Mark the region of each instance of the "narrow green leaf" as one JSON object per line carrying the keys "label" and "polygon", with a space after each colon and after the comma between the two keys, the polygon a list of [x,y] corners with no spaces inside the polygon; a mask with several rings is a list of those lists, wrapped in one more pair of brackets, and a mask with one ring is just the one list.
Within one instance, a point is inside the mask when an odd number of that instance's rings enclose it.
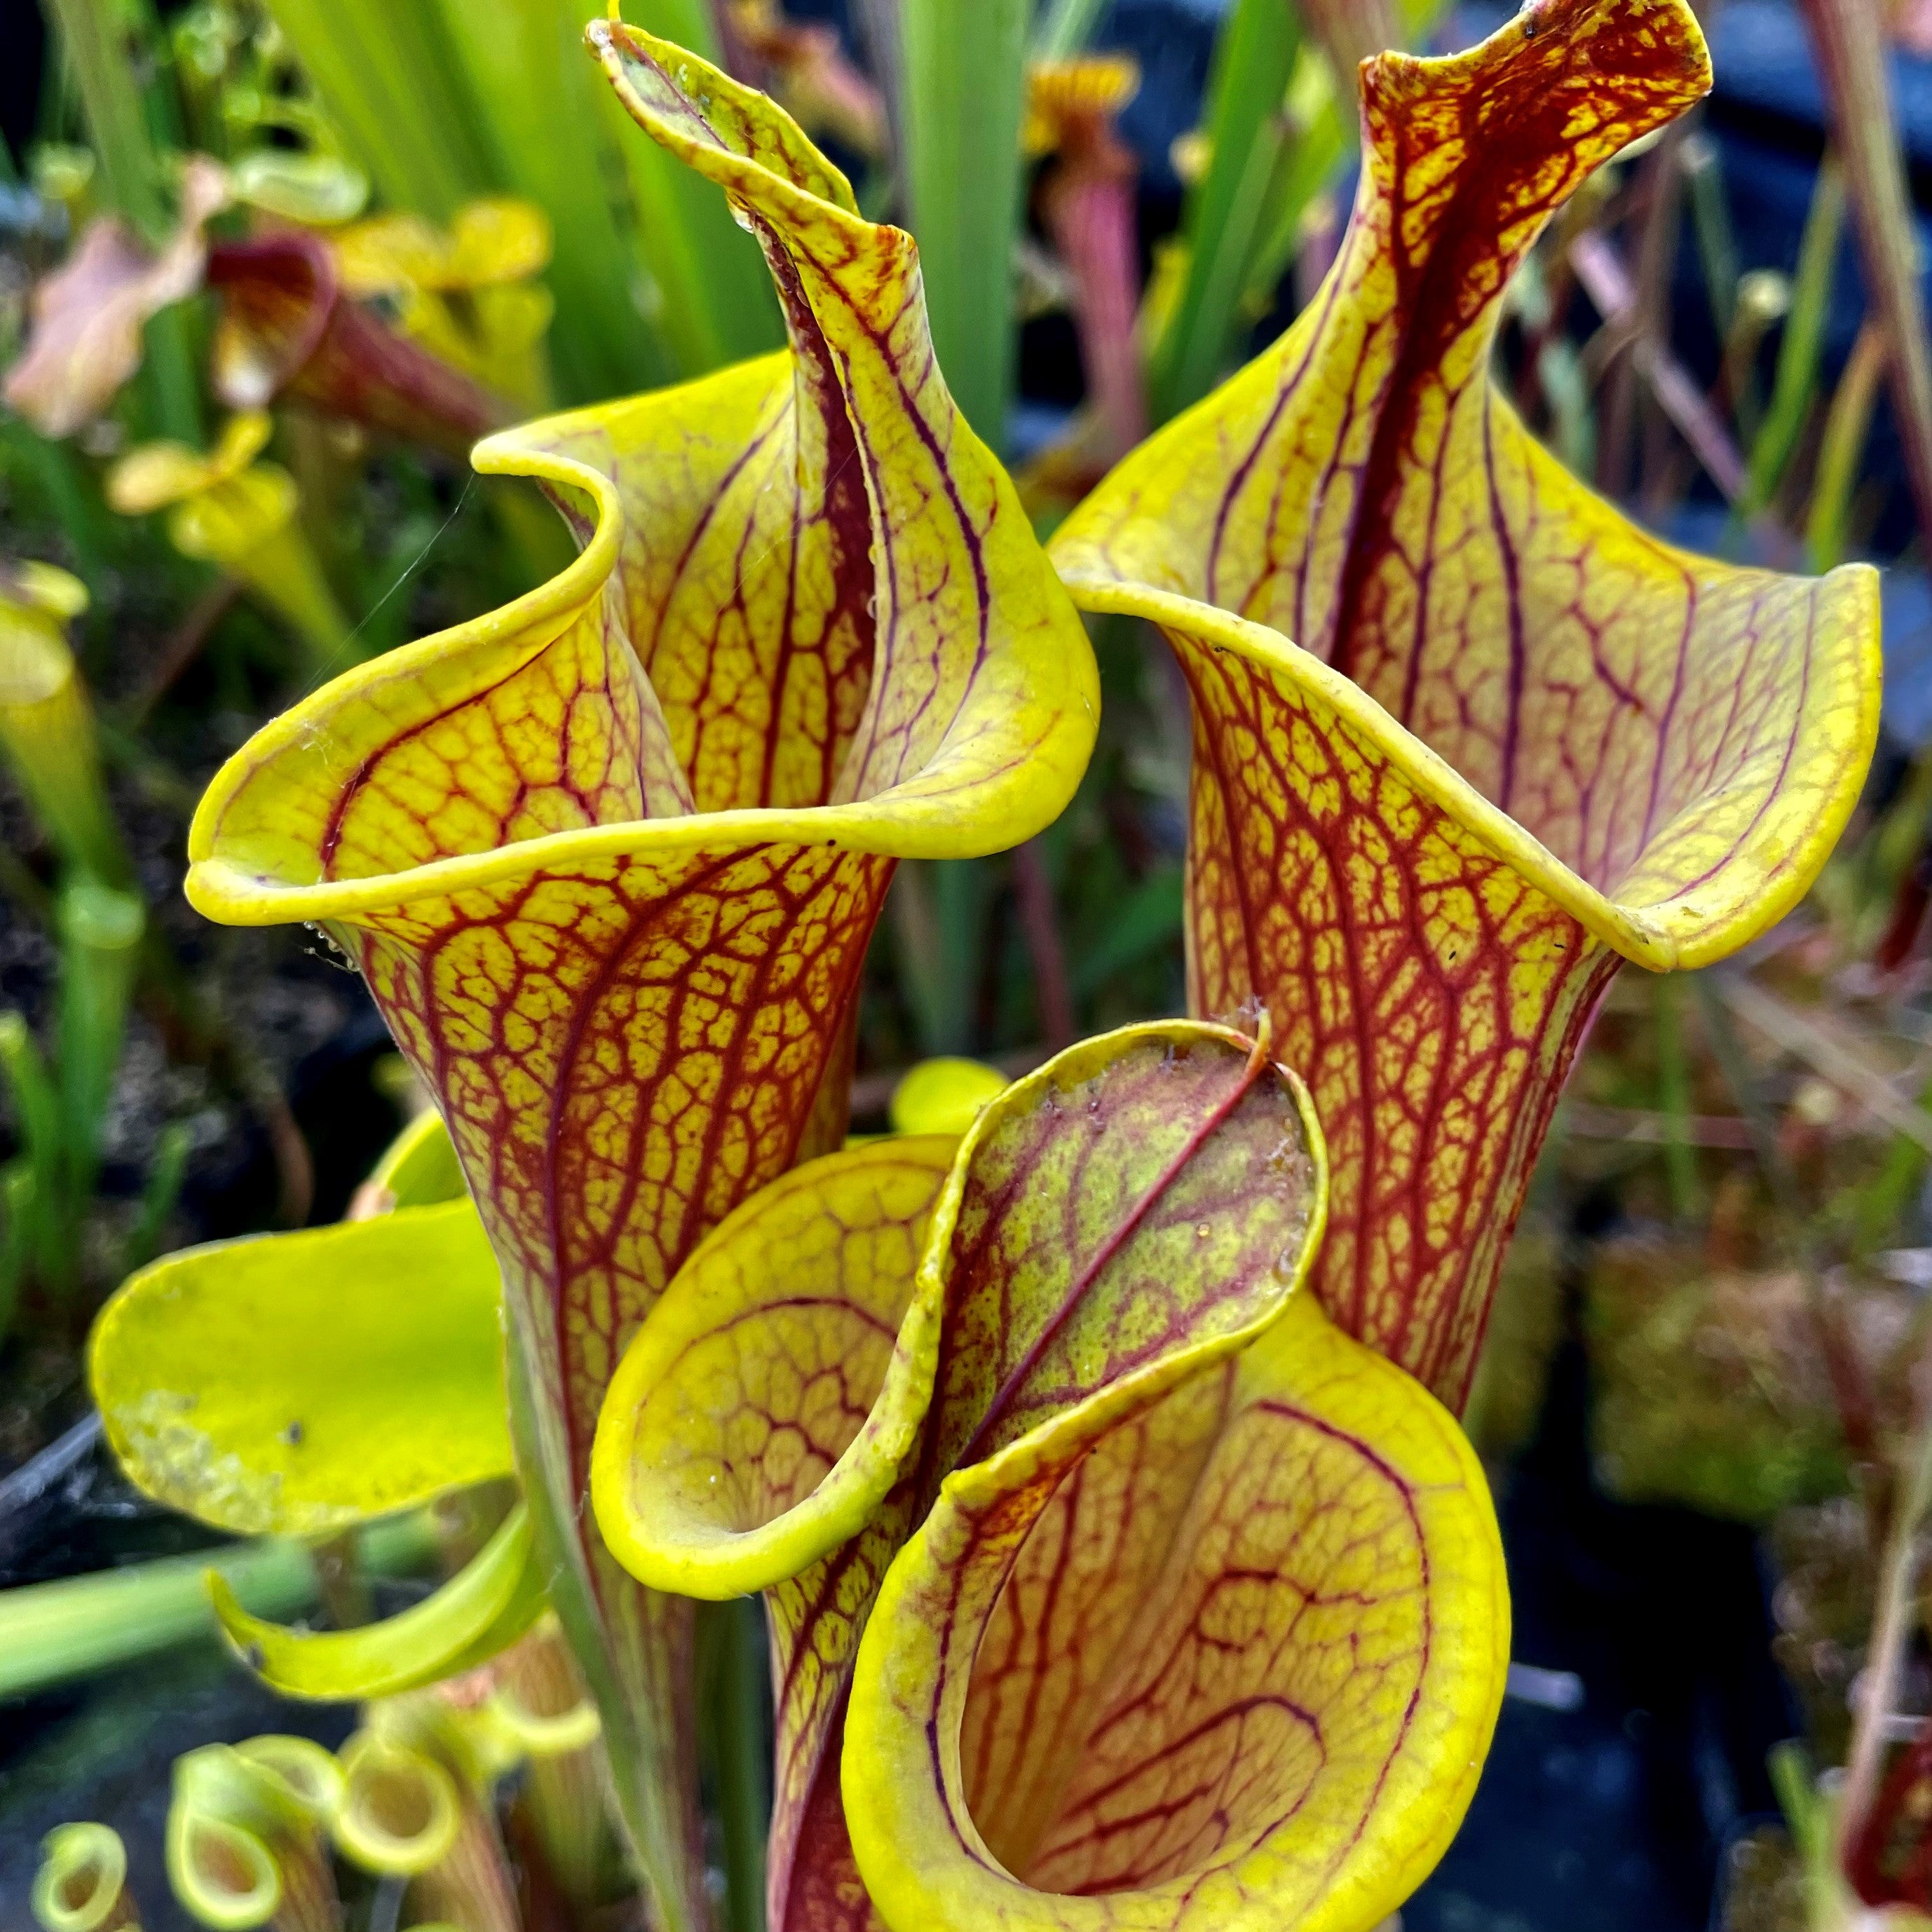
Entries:
{"label": "narrow green leaf", "polygon": [[124,1249],[124,1270],[130,1272],[152,1259],[160,1246],[166,1223],[178,1199],[193,1139],[185,1124],[176,1121],[164,1128],[157,1138],[154,1153],[142,1194],[140,1214]]}
{"label": "narrow green leaf", "polygon": [[527,1511],[518,1504],[482,1550],[460,1572],[421,1602],[382,1622],[344,1630],[312,1633],[294,1630],[248,1612],[220,1571],[210,1569],[205,1579],[217,1618],[244,1661],[272,1687],[284,1695],[316,1701],[359,1700],[398,1694],[476,1666],[524,1634],[544,1606]]}
{"label": "narrow green leaf", "polygon": [[1258,313],[1269,304],[1300,244],[1304,216],[1354,145],[1357,135],[1354,101],[1340,94],[1326,62],[1313,47],[1304,45],[1289,83],[1286,118],[1294,134],[1280,154],[1275,182],[1269,191],[1264,225],[1248,268],[1244,298],[1250,310]]}
{"label": "narrow green leaf", "polygon": [[1888,335],[1893,414],[1924,542],[1932,547],[1932,348],[1922,280],[1921,250],[1888,67],[1888,39],[1882,11],[1867,0],[1804,0],[1803,8],[1816,49],[1838,148],[1843,156],[1858,229],[1864,275],[1874,314]]}
{"label": "narrow green leaf", "polygon": [[1693,134],[1682,143],[1682,169],[1688,192],[1695,236],[1713,318],[1720,338],[1728,337],[1734,322],[1741,272],[1736,243],[1726,197],[1723,164],[1717,144],[1701,134]]}
{"label": "narrow green leaf", "polygon": [[0,1012],[0,1076],[4,1075],[27,1166],[38,1187],[56,1186],[60,1165],[60,1105],[56,1088],[24,1016],[16,1012]]}
{"label": "narrow green leaf", "polygon": [[52,0],[50,7],[80,99],[89,139],[106,200],[152,244],[163,238],[170,215],[127,41],[124,12],[110,0]]}
{"label": "narrow green leaf", "polygon": [[[0,1592],[0,1700],[20,1697],[193,1640],[212,1636],[218,1630],[204,1581],[212,1562],[248,1610],[268,1617],[293,1616],[316,1600],[315,1566],[307,1548],[295,1538],[274,1538],[238,1546],[211,1558],[206,1552]],[[363,1532],[362,1566],[375,1574],[406,1574],[427,1561],[436,1547],[434,1533],[424,1516],[414,1513]]]}
{"label": "narrow green leaf", "polygon": [[1739,517],[1748,518],[1770,505],[1802,435],[1815,392],[1844,227],[1846,197],[1844,174],[1835,158],[1828,154],[1819,171],[1802,239],[1790,308],[1782,332],[1771,400],[1749,453],[1746,493],[1737,507]]}
{"label": "narrow green leaf", "polygon": [[[76,83],[106,200],[151,244],[160,242],[172,220],[162,170],[136,75],[143,52],[132,44],[132,31],[142,20],[140,10],[119,8],[111,0],[50,0],[50,8]],[[188,309],[178,304],[149,320],[143,331],[146,365],[141,392],[150,400],[155,431],[194,445],[201,442],[202,424],[192,329]]]}
{"label": "narrow green leaf", "polygon": [[463,203],[495,184],[472,104],[466,99],[439,13],[422,0],[269,0],[268,10],[288,40],[354,157],[392,206],[446,222]]}
{"label": "narrow green leaf", "polygon": [[17,1158],[0,1169],[0,1340],[10,1330],[21,1287],[39,1240],[34,1178],[25,1158]]}
{"label": "narrow green leaf", "polygon": [[1110,0],[1047,0],[1034,38],[1030,58],[1038,61],[1064,60],[1085,50]]}
{"label": "narrow green leaf", "polygon": [[1849,540],[1852,501],[1861,476],[1863,458],[1887,361],[1888,336],[1882,326],[1869,320],[1858,336],[1828,409],[1817,458],[1806,532],[1809,566],[1822,574],[1844,561]]}
{"label": "narrow green leaf", "polygon": [[952,395],[973,428],[996,452],[1003,448],[1016,363],[1012,309],[1012,261],[1020,208],[1021,141],[1029,8],[1025,0],[904,0],[902,13],[906,182],[912,230],[918,240],[934,349]]}
{"label": "narrow green leaf", "polygon": [[1298,21],[1285,0],[1238,0],[1216,43],[1208,124],[1211,154],[1207,174],[1189,200],[1182,230],[1187,257],[1186,280],[1173,316],[1152,360],[1150,387],[1156,419],[1165,420],[1206,394],[1218,379],[1232,344],[1238,304],[1246,286],[1248,268],[1266,225],[1283,145],[1282,112],[1300,42]]}
{"label": "narrow green leaf", "polygon": [[674,373],[662,340],[637,305],[638,263],[631,238],[622,232],[605,185],[620,166],[611,143],[611,125],[598,97],[608,91],[584,56],[584,0],[505,0],[484,18],[452,0],[441,0],[447,37],[459,57],[500,182],[542,208],[551,224],[554,254],[545,277],[556,303],[550,333],[553,368],[562,400],[582,403],[662,384]]}

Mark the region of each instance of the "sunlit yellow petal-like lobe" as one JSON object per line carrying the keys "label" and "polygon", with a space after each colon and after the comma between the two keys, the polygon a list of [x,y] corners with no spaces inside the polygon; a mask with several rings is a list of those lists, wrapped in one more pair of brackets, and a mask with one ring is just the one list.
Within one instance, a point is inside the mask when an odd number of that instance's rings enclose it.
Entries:
{"label": "sunlit yellow petal-like lobe", "polygon": [[1813,880],[1850,813],[1875,744],[1880,693],[1876,579],[1862,566],[1804,580],[1691,556],[1654,538],[1570,476],[1529,437],[1488,373],[1504,284],[1548,218],[1596,166],[1681,113],[1709,87],[1708,56],[1685,0],[1536,0],[1480,47],[1444,60],[1383,53],[1362,68],[1364,170],[1345,245],[1316,299],[1271,350],[1124,461],[1055,536],[1054,560],[1083,606],[1146,616],[1170,639],[1191,687],[1196,733],[1188,890],[1190,1000],[1209,1014],[1265,1005],[1283,1058],[1310,1078],[1334,1156],[1334,1217],[1317,1287],[1334,1317],[1460,1404],[1522,1188],[1584,1022],[1620,957],[1658,968],[1702,964],[1734,950],[1789,910]]}
{"label": "sunlit yellow petal-like lobe", "polygon": [[1508,1611],[1500,1541],[1478,1462],[1451,1418],[1401,1371],[1335,1330],[1312,1301],[1300,1300],[1243,1356],[1190,1382],[1150,1408],[1099,1396],[953,1476],[888,1576],[861,1647],[845,1735],[844,1796],[859,1865],[875,1906],[896,1932],[1366,1932],[1402,1901],[1444,1851],[1469,1801],[1499,1707],[1508,1663]]}
{"label": "sunlit yellow petal-like lobe", "polygon": [[326,1534],[512,1469],[505,1408],[498,1270],[472,1204],[466,1199],[317,1229],[212,1244],[172,1254],[133,1276],[102,1310],[90,1340],[90,1378],[110,1442],[123,1468],[146,1492],[206,1522],[238,1534]]}

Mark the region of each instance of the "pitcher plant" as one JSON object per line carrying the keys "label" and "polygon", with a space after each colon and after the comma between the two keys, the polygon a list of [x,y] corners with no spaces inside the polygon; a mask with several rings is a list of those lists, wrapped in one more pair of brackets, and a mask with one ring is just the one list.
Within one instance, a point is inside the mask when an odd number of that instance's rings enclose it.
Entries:
{"label": "pitcher plant", "polygon": [[1096,728],[1096,676],[1079,620],[1035,542],[1007,478],[956,412],[932,356],[911,238],[860,218],[846,181],[770,102],[666,42],[613,22],[590,29],[608,77],[644,132],[724,190],[760,240],[787,313],[790,350],[694,383],[525,426],[478,446],[479,471],[538,479],[556,500],[583,546],[568,570],[514,603],[339,678],[257,734],[216,777],[192,827],[188,895],[206,914],[232,923],[316,922],[352,958],[442,1114],[504,1274],[518,1457],[559,1576],[552,1589],[601,1708],[628,1825],[666,1925],[699,1922],[702,1876],[688,1732],[688,1618],[633,1589],[579,1512],[598,1406],[622,1347],[697,1240],[748,1192],[843,1134],[853,993],[895,860],[983,854],[1024,840],[1058,815],[1082,772]]}
{"label": "pitcher plant", "polygon": [[1204,1015],[1265,1010],[1283,1059],[1309,1079],[1332,1151],[1331,1225],[1313,1283],[1331,1316],[1459,1407],[1466,1397],[1502,1258],[1565,1076],[1598,997],[1622,960],[1660,971],[1709,964],[1744,946],[1792,908],[1816,875],[1855,804],[1876,743],[1880,694],[1878,580],[1864,565],[1802,580],[1688,554],[1644,531],[1570,476],[1526,432],[1489,369],[1505,283],[1551,216],[1596,167],[1690,107],[1711,85],[1705,42],[1684,0],[1533,0],[1514,20],[1466,54],[1430,60],[1388,52],[1363,62],[1361,183],[1340,254],[1314,301],[1271,349],[1125,459],[1054,535],[1054,562],[1083,609],[1141,616],[1160,627],[1185,674],[1194,718],[1187,890],[1189,1001]]}
{"label": "pitcher plant", "polygon": [[[320,1634],[280,1629],[218,1590],[222,1624],[268,1681],[298,1696],[399,1696],[561,1624],[596,1711],[627,1850],[672,1932],[708,1922],[693,1735],[691,1600],[765,1596],[777,1718],[765,1909],[772,1932],[1372,1932],[1433,1867],[1475,1790],[1508,1667],[1508,1591],[1483,1471],[1459,1426],[1499,1266],[1570,1061],[1617,964],[1694,968],[1736,952],[1797,903],[1847,821],[1876,740],[1876,578],[1862,565],[1808,580],[1686,554],[1629,522],[1534,443],[1490,376],[1504,286],[1552,215],[1595,170],[1702,98],[1710,66],[1686,0],[1534,0],[1467,54],[1364,61],[1360,187],[1340,254],[1313,302],[1270,350],[1124,459],[1041,550],[1010,480],[956,410],[934,356],[912,238],[862,217],[846,179],[770,100],[670,43],[612,18],[586,29],[591,52],[641,133],[723,191],[765,252],[790,346],[699,381],[500,430],[474,449],[478,472],[538,483],[580,544],[571,566],[514,603],[348,671],[256,734],[216,776],[191,828],[188,896],[216,920],[320,926],[360,970],[435,1110],[396,1144],[345,1225],[172,1256],[130,1280],[97,1327],[93,1378],[113,1448],[142,1486],[224,1528],[322,1534],[516,1469],[523,1492],[452,1583],[388,1623]],[[1031,838],[1069,805],[1095,742],[1099,685],[1079,611],[1148,620],[1172,646],[1192,704],[1186,1018],[1131,1027],[1071,1048],[1017,1082],[948,1062],[949,1129],[844,1144],[858,977],[896,860],[982,856]]]}

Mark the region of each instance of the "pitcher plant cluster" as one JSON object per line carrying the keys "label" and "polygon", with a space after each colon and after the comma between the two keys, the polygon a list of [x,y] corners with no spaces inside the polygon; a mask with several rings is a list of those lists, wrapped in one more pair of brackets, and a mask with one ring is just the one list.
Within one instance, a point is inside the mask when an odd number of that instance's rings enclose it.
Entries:
{"label": "pitcher plant cluster", "polygon": [[[356,965],[433,1104],[335,1227],[187,1250],[135,1273],[96,1325],[91,1373],[115,1453],[142,1489],[223,1529],[328,1536],[475,1484],[505,1498],[451,1582],[388,1622],[313,1634],[215,1604],[248,1663],[292,1695],[370,1700],[369,1723],[338,1760],[270,1740],[182,1763],[169,1837],[177,1886],[211,1924],[327,1924],[327,1850],[407,1878],[418,1918],[513,1924],[487,1792],[518,1756],[567,1899],[620,1852],[666,1932],[710,1922],[698,1690],[719,1626],[693,1606],[763,1593],[774,1704],[763,1910],[774,1932],[1370,1931],[1402,1904],[1449,1844],[1476,1786],[1504,1690],[1510,1628],[1500,1540],[1482,1469],[1457,1424],[1528,1175],[1594,1006],[1622,962],[1660,973],[1736,952],[1806,892],[1852,812],[1878,728],[1878,593],[1864,566],[1798,578],[1685,554],[1639,529],[1533,441],[1490,374],[1504,290],[1544,226],[1598,168],[1707,92],[1708,58],[1685,0],[1536,0],[1468,53],[1362,63],[1360,188],[1334,266],[1280,340],[1122,458],[1041,547],[1017,488],[956,406],[929,330],[919,259],[778,104],[675,44],[613,19],[588,27],[589,52],[639,142],[722,190],[770,270],[786,346],[706,377],[488,434],[475,469],[541,484],[576,542],[575,560],[515,602],[338,675],[248,741],[213,781],[192,826],[188,897],[212,920],[318,926]],[[1189,1013],[1076,1043],[1012,1084],[948,1085],[884,1139],[846,1138],[859,971],[899,860],[973,858],[1020,845],[1069,806],[1095,742],[1100,688],[1082,614],[1145,620],[1171,646],[1192,708],[1186,887]],[[283,367],[474,435],[520,394],[517,241],[506,221],[437,238],[386,229],[331,252],[299,237],[216,249],[235,402],[257,407]],[[303,568],[246,413],[211,460],[153,450],[128,459],[122,494],[177,505],[178,544],[235,546],[250,593],[302,600],[299,629],[329,659],[345,628]],[[1040,89],[1041,139],[1099,156],[1073,223],[1101,233],[1117,74]],[[117,1892],[112,1849],[79,1838],[51,1848],[48,1897]],[[344,290],[388,276],[409,302],[376,354]],[[60,586],[8,593],[22,637],[57,628]],[[454,327],[470,332],[427,391],[412,358]]]}

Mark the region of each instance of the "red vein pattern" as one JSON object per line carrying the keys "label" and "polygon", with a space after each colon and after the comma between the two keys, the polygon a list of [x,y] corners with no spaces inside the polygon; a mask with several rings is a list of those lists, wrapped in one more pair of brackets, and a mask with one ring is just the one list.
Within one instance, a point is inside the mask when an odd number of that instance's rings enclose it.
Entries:
{"label": "red vein pattern", "polygon": [[1119,1054],[1119,1138],[1071,1093],[997,1108],[966,1149],[934,1232],[950,1261],[934,1400],[920,1459],[872,1527],[868,1582],[906,1524],[860,1642],[844,1736],[842,1788],[852,1848],[849,1867],[816,1796],[800,1840],[807,1907],[782,1924],[944,1932],[1202,1932],[1305,1923],[1366,1930],[1398,1904],[1442,1853],[1468,1802],[1499,1702],[1509,1646],[1501,1551],[1478,1465],[1452,1419],[1399,1369],[1335,1330],[1312,1300],[1251,1295],[1271,1253],[1277,1285],[1309,1254],[1265,1224],[1306,1186],[1291,1178],[1316,1151],[1283,1130],[1279,1098],[1227,1064],[1186,1103],[1142,1106],[1150,1063],[1132,1049]]}
{"label": "red vein pattern", "polygon": [[577,530],[583,553],[568,571],[513,604],[350,673],[271,725],[218,775],[191,832],[190,895],[214,917],[323,921],[362,968],[403,1050],[436,1096],[504,1273],[521,1401],[525,1474],[568,1562],[556,1592],[602,1710],[628,1818],[670,1926],[704,1918],[694,1775],[679,1760],[689,1700],[682,1613],[640,1598],[604,1552],[581,1509],[598,1405],[626,1342],[706,1228],[796,1160],[843,1138],[853,992],[895,859],[994,851],[1033,835],[1070,796],[1090,748],[1098,701],[1090,652],[1002,471],[960,421],[931,354],[911,238],[860,218],[848,186],[776,109],[664,41],[599,22],[592,47],[644,131],[723,186],[762,238],[790,320],[791,351],[688,386],[510,431],[478,446],[478,468],[539,478]]}
{"label": "red vein pattern", "polygon": [[[845,1831],[852,1774],[838,1786],[846,1700],[874,1598],[903,1545],[946,1508],[953,1479],[1083,1419],[1082,1429],[1149,1411],[1178,1381],[1226,1359],[1277,1318],[1319,1235],[1322,1154],[1298,1088],[1240,1036],[1180,1023],[1134,1029],[1072,1050],[992,1103],[951,1168],[908,1186],[898,1165],[944,1143],[883,1143],[820,1161],[746,1204],[704,1245],[645,1324],[614,1387],[598,1442],[596,1501],[608,1534],[650,1576],[716,1594],[764,1582],[771,1610],[778,1728],[768,1916],[778,1932],[866,1928],[876,1922]],[[827,1348],[863,1319],[862,1346],[841,1360],[836,1393],[824,1381]],[[1137,1520],[1136,1533],[1160,1543],[1177,1521],[1156,1508]],[[1076,1534],[1105,1569],[1120,1562],[1083,1518]],[[889,1233],[894,1221],[922,1236],[922,1258]],[[786,1483],[770,1481],[771,1448],[782,1438]],[[882,1342],[889,1318],[898,1332],[889,1358]]]}
{"label": "red vein pattern", "polygon": [[[1245,1907],[1257,1924],[1294,1924],[1338,1888],[1384,1822],[1390,1781],[1410,1782],[1421,1732],[1439,1724],[1437,1644],[1474,1646],[1491,1689],[1498,1576],[1482,1574],[1471,1591],[1432,1573],[1450,1552],[1432,1533],[1405,1454],[1454,1449],[1453,1424],[1435,1411],[1436,1442],[1341,1425],[1302,1384],[1334,1377],[1333,1334],[1292,1350],[1270,1340],[1082,1445],[1047,1457],[974,1506],[940,1506],[892,1612],[940,1632],[939,1734],[960,1725],[958,1772],[940,1760],[958,1846],[1045,1900],[1013,1901],[1004,1923],[1223,1927]],[[1459,1766],[1463,1802],[1474,1778]]]}
{"label": "red vein pattern", "polygon": [[1334,1157],[1331,1231],[1316,1286],[1334,1318],[1458,1405],[1466,1395],[1504,1246],[1587,1015],[1621,956],[1660,968],[1720,958],[1779,917],[1809,884],[1850,811],[1875,742],[1878,683],[1876,580],[1862,566],[1810,583],[1684,555],[1639,531],[1538,448],[1489,380],[1504,286],[1549,217],[1596,166],[1690,106],[1710,84],[1704,44],[1683,0],[1536,0],[1482,46],[1447,60],[1382,54],[1362,68],[1364,172],[1348,237],[1324,289],[1274,348],[1123,464],[1055,536],[1054,561],[1082,604],[1153,619],[1176,650],[1193,696],[1195,748],[1189,885],[1190,1004],[1205,1014],[1265,1008],[1286,1060],[1307,1072]]}

